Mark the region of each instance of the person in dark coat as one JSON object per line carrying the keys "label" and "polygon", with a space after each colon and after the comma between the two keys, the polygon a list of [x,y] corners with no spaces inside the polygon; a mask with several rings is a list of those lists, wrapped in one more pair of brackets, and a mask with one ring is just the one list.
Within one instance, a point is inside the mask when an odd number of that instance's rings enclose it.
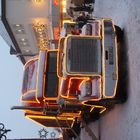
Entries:
{"label": "person in dark coat", "polygon": [[79,28],[82,28],[86,23],[90,23],[95,19],[90,18],[87,14],[86,16],[84,13],[82,14],[78,17],[77,16],[76,21],[78,24]]}

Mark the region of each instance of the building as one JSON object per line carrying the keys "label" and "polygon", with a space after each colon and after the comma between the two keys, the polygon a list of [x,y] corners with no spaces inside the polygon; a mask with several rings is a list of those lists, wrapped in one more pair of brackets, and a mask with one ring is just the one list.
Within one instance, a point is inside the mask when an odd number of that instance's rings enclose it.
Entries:
{"label": "building", "polygon": [[60,30],[61,26],[62,28],[63,20],[64,20],[70,19],[69,18],[66,13],[65,4],[66,6],[66,0],[14,0],[0,0],[0,5],[1,9],[0,18],[1,18],[0,23],[0,34],[10,47],[10,53],[12,54],[16,54],[22,62],[24,64],[29,58],[38,54],[39,49],[45,49],[43,48],[53,49],[57,48],[57,43],[59,38]]}

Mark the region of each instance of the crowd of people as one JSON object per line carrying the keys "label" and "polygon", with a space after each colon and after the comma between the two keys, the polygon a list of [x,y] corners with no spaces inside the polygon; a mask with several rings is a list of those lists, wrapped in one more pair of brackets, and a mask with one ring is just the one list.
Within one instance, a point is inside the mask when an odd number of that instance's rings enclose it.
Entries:
{"label": "crowd of people", "polygon": [[[68,9],[67,10],[67,11],[69,15],[70,16],[71,16],[74,21],[77,22],[77,23],[80,29],[81,27],[82,29],[83,25],[85,25],[88,21],[89,23],[92,19],[90,15],[91,15],[94,10],[94,7],[93,6],[95,2],[95,0],[70,0],[70,5]],[[79,16],[75,16],[74,13],[78,13],[77,15]]]}

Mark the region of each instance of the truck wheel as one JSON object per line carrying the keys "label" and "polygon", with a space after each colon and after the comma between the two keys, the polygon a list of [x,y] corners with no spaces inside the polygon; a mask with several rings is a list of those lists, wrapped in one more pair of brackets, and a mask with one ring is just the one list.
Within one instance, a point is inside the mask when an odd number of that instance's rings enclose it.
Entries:
{"label": "truck wheel", "polygon": [[85,122],[87,124],[91,122],[93,122],[99,119],[100,117],[100,116],[99,112],[92,112],[94,113],[89,112],[85,112],[82,117],[83,117],[83,119]]}
{"label": "truck wheel", "polygon": [[128,60],[126,48],[126,44],[125,46],[123,39],[122,41],[118,46],[118,82],[116,94],[116,98],[118,101],[118,103],[122,103],[126,102],[126,101],[128,97],[128,92],[129,94],[128,89],[129,81],[128,66]]}
{"label": "truck wheel", "polygon": [[121,28],[119,26],[115,25],[115,30],[117,37],[117,43],[118,43],[122,42],[123,38],[123,32]]}
{"label": "truck wheel", "polygon": [[[80,123],[74,123],[73,127],[72,128],[72,129],[67,130],[67,134],[69,138],[75,138],[80,135],[81,130]],[[77,135],[77,136],[76,137],[76,135]]]}

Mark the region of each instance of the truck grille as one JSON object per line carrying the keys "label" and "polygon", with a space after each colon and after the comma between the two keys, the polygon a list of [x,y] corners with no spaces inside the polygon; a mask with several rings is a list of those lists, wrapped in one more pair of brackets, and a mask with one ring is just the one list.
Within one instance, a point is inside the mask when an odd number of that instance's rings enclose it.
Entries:
{"label": "truck grille", "polygon": [[86,39],[82,38],[83,39],[77,38],[72,38],[71,40],[71,44],[69,49],[68,51],[69,67],[70,72],[88,73],[98,72],[99,70],[99,47],[98,43],[99,44],[97,39],[89,38],[84,38]]}

